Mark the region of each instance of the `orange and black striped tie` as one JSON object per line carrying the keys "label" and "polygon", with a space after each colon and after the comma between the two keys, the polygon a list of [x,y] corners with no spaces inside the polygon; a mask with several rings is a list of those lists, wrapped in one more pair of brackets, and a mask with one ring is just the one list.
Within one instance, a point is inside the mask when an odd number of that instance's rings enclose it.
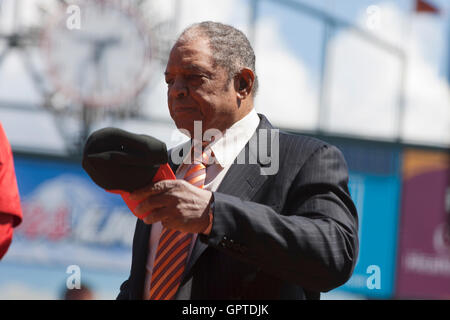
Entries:
{"label": "orange and black striped tie", "polygon": [[[186,264],[193,235],[194,234],[163,228],[160,238],[153,266],[151,281],[150,296],[150,300],[171,300],[177,292]],[[203,160],[199,161],[194,160],[192,165],[187,169],[183,179],[200,188],[203,188],[206,175],[206,168],[205,164],[208,164],[208,156],[204,151],[201,156]]]}

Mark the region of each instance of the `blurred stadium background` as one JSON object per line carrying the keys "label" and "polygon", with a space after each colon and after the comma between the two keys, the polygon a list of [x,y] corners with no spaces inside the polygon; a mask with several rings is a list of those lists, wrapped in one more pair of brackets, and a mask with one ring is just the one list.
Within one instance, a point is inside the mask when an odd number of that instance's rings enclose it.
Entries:
{"label": "blurred stadium background", "polygon": [[95,129],[112,126],[157,137],[172,147],[185,139],[176,130],[167,111],[163,71],[171,44],[181,30],[192,22],[212,20],[231,24],[246,32],[255,48],[260,88],[255,108],[283,130],[314,136],[335,144],[343,151],[350,169],[350,188],[360,216],[360,254],[353,277],[344,286],[322,295],[324,299],[450,299],[450,92],[450,2],[443,0],[368,1],[364,0],[144,0],[114,1],[0,0],[0,120],[12,145],[24,216],[23,224],[16,229],[12,245],[0,265],[0,299],[61,299],[73,266],[80,267],[82,284],[91,288],[96,299],[115,299],[121,284],[128,276],[135,219],[117,197],[106,193],[91,182],[80,166],[80,153],[86,136]]}

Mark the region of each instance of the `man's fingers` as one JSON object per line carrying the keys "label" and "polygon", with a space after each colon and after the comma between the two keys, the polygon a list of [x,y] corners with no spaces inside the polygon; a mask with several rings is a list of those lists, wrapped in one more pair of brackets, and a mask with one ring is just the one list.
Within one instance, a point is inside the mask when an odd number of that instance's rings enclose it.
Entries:
{"label": "man's fingers", "polygon": [[162,180],[155,183],[152,183],[147,186],[135,191],[130,194],[130,199],[134,201],[141,201],[150,196],[153,195],[157,194],[162,193],[173,187],[173,181],[177,181],[175,180]]}
{"label": "man's fingers", "polygon": [[151,194],[153,187],[154,184],[153,183],[133,192],[129,195],[130,200],[137,201],[141,201],[143,200]]}
{"label": "man's fingers", "polygon": [[151,212],[145,216],[142,220],[147,224],[152,224],[156,222],[161,221],[167,220],[168,217],[167,216],[170,212],[165,207],[161,207],[161,208],[156,209]]}
{"label": "man's fingers", "polygon": [[147,198],[139,203],[134,210],[137,215],[140,216],[146,213],[151,212],[157,209],[165,207],[169,205],[170,205],[170,197],[164,194],[156,194],[154,195],[147,196]]}

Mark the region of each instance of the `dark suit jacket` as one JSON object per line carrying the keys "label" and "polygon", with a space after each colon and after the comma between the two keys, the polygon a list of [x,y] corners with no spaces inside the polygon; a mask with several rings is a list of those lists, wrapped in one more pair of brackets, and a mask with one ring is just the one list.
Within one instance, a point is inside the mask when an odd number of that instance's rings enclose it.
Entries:
{"label": "dark suit jacket", "polygon": [[[319,140],[303,136],[280,132],[278,140],[276,135],[267,135],[267,141],[279,149],[279,169],[277,174],[263,175],[260,170],[268,168],[272,164],[257,156],[258,152],[248,144],[241,152],[246,152],[247,158],[253,156],[258,160],[245,164],[234,163],[226,174],[217,191],[213,193],[214,201],[214,216],[212,229],[209,236],[199,235],[184,273],[176,299],[296,299],[319,298],[321,292],[328,291],[345,283],[352,274],[358,255],[358,222],[357,213],[348,191],[348,172],[345,160],[337,148]],[[144,286],[150,227],[138,219],[134,237],[130,278],[122,284],[117,299],[142,299]],[[264,116],[260,115],[261,120],[257,130],[274,129]],[[276,158],[271,153],[272,161]]]}

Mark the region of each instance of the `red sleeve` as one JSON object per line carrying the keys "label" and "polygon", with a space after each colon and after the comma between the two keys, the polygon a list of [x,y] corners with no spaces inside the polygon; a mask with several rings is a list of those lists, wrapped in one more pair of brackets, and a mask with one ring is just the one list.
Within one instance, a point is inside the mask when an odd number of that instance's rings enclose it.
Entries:
{"label": "red sleeve", "polygon": [[22,220],[22,212],[20,204],[20,200],[14,167],[12,151],[1,123],[0,124],[0,213],[12,215],[13,219],[13,227],[18,226]]}
{"label": "red sleeve", "polygon": [[14,219],[12,215],[0,213],[0,261],[7,251],[12,241],[13,233],[13,219]]}

